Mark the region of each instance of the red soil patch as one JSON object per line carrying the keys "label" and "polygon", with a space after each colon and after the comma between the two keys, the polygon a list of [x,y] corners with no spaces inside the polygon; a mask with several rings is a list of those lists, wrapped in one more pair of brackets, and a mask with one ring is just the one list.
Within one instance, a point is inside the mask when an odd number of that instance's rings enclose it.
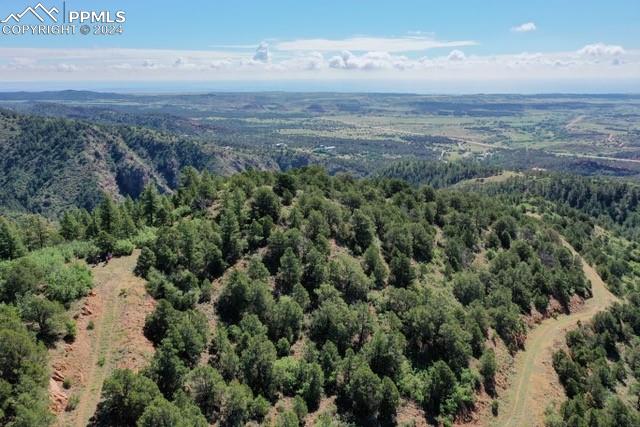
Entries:
{"label": "red soil patch", "polygon": [[396,420],[398,425],[411,425],[415,427],[427,427],[428,425],[426,420],[426,416],[424,410],[419,407],[415,402],[404,400],[402,400],[397,410],[397,416]]}
{"label": "red soil patch", "polygon": [[[50,386],[51,409],[57,415],[56,426],[86,426],[88,419],[92,416],[99,401],[103,381],[114,368],[129,368],[137,371],[148,363],[154,351],[152,344],[143,335],[144,318],[155,308],[155,301],[146,293],[144,280],[135,276],[133,272],[140,251],[136,251],[130,256],[113,259],[106,265],[101,264],[92,268],[94,287],[89,295],[75,304],[69,312],[76,319],[77,329],[77,337],[73,343],[60,342],[57,347],[50,350],[50,359],[52,375]],[[68,400],[72,395],[78,396],[79,402],[75,411],[64,412]],[[69,390],[64,390],[61,383],[66,379],[70,380],[71,386]],[[93,328],[89,330],[89,324],[93,324]]]}

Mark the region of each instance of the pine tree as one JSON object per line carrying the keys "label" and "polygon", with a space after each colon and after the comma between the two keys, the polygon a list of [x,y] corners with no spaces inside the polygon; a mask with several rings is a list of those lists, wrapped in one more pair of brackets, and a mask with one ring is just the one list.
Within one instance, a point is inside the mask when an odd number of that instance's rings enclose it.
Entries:
{"label": "pine tree", "polygon": [[82,226],[76,217],[72,212],[66,211],[63,216],[60,223],[60,234],[67,240],[74,240],[82,237]]}
{"label": "pine tree", "polygon": [[373,244],[368,247],[363,256],[364,271],[372,278],[374,283],[377,288],[382,288],[385,284],[389,274],[388,269],[384,262],[379,249],[377,245]]}
{"label": "pine tree", "polygon": [[25,216],[21,221],[21,228],[23,232],[23,241],[28,250],[32,250],[41,249],[48,245],[54,233],[54,228],[50,222],[40,215],[34,214]]}
{"label": "pine tree", "polygon": [[407,287],[412,283],[416,276],[415,270],[411,264],[411,259],[404,254],[396,251],[393,256],[390,263],[390,283],[397,287]]}
{"label": "pine tree", "polygon": [[14,226],[10,223],[4,217],[0,217],[0,260],[12,259],[24,255],[25,249],[22,240]]}
{"label": "pine tree", "polygon": [[370,218],[361,211],[356,209],[351,219],[351,223],[353,230],[353,250],[358,254],[362,253],[367,248],[370,246],[375,236],[375,230],[374,225]]}
{"label": "pine tree", "polygon": [[101,230],[105,231],[110,234],[115,235],[119,234],[120,222],[120,216],[119,209],[110,197],[104,194],[103,200],[99,207],[100,217],[100,224]]}
{"label": "pine tree", "polygon": [[246,243],[241,238],[240,228],[238,222],[237,217],[231,209],[225,209],[221,215],[220,224],[222,244],[222,252],[225,259],[229,264],[233,264],[242,254],[246,247]]}
{"label": "pine tree", "polygon": [[300,261],[291,248],[287,248],[280,260],[280,267],[276,281],[279,289],[282,293],[286,294],[290,293],[293,288],[300,280],[302,276],[302,267]]}
{"label": "pine tree", "polygon": [[154,225],[156,220],[157,213],[160,208],[160,198],[157,191],[156,187],[153,185],[148,185],[143,191],[141,195],[142,209],[144,218],[148,226],[149,225]]}

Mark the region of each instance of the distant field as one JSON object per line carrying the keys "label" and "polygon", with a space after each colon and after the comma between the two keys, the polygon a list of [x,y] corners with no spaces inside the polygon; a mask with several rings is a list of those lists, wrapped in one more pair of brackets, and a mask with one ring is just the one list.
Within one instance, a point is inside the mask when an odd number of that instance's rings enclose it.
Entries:
{"label": "distant field", "polygon": [[128,95],[81,92],[52,92],[48,93],[0,94],[0,104],[19,111],[117,124],[139,125],[195,138],[206,144],[222,146],[229,150],[241,150],[288,159],[285,165],[319,162],[335,171],[349,171],[361,175],[385,165],[391,159],[493,159],[506,169],[544,168],[566,170],[591,174],[636,175],[640,167],[625,159],[640,160],[640,95],[546,95],[532,96],[510,95],[444,96],[433,95],[308,93],[220,93],[185,95]]}

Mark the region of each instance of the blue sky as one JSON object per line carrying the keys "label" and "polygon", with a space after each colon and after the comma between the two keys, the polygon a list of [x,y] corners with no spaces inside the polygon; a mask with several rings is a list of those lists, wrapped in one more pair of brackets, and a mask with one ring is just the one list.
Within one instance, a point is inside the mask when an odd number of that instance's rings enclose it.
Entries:
{"label": "blue sky", "polygon": [[[637,0],[581,1],[558,0],[554,1],[382,1],[360,0],[324,1],[176,1],[66,0],[67,9],[127,11],[123,34],[110,36],[62,36],[0,35],[0,81],[11,87],[57,82],[58,86],[141,83],[159,86],[164,82],[215,87],[226,83],[253,82],[267,88],[332,88],[348,90],[350,81],[361,90],[409,90],[413,86],[418,91],[506,91],[610,91],[637,92],[640,87],[640,4]],[[4,0],[0,6],[0,18],[38,2]],[[42,0],[44,6],[60,6],[62,1]]]}

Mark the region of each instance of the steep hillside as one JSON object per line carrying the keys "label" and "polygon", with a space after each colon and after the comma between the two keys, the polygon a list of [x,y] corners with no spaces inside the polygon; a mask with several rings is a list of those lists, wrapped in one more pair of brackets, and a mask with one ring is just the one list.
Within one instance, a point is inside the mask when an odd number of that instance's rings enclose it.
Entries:
{"label": "steep hillside", "polygon": [[[281,174],[249,172],[214,182],[189,170],[176,197],[161,202],[144,192],[140,207],[104,203],[92,217],[102,219],[99,230],[79,221],[80,238],[95,238],[99,246],[107,234],[126,238],[125,218],[157,229],[156,238],[143,247],[136,270],[148,280],[148,292],[158,301],[156,309],[147,319],[144,332],[156,347],[155,355],[141,375],[119,370],[106,380],[96,420],[145,425],[161,404],[176,416],[201,413],[210,424],[241,425],[250,421],[283,423],[282,417],[311,425],[314,419],[337,419],[359,425],[387,425],[403,419],[446,423],[469,419],[485,392],[495,397],[496,351],[517,354],[523,347],[528,331],[524,320],[530,315],[549,316],[559,310],[569,310],[571,300],[592,296],[578,262],[547,225],[523,214],[518,207],[471,194],[412,187],[396,179],[358,180],[347,177],[330,177],[318,167]],[[149,395],[144,410],[133,411],[118,403],[129,398],[121,387],[145,388]],[[166,205],[165,212],[153,208]]]}
{"label": "steep hillside", "polygon": [[275,168],[275,163],[260,161],[250,155],[237,151],[225,150],[210,143],[205,147],[192,140],[144,128],[129,126],[112,126],[91,124],[80,121],[17,114],[9,111],[0,111],[0,205],[4,211],[18,211],[27,210],[51,215],[71,206],[93,208],[104,192],[116,197],[127,196],[137,197],[146,184],[153,183],[164,193],[177,186],[179,170],[188,165],[226,175],[248,167]]}
{"label": "steep hillside", "polygon": [[[561,398],[563,384],[570,398],[560,416],[570,417],[575,396],[568,381],[576,376],[577,393],[587,395],[595,379],[586,378],[597,359],[583,359],[574,341],[567,341],[572,354],[549,357],[540,353],[545,336],[560,336],[567,319],[586,321],[603,301],[604,283],[591,281],[597,274],[564,242],[563,237],[593,265],[608,284],[621,273],[617,293],[633,295],[639,250],[609,230],[595,225],[561,204],[455,189],[435,189],[388,178],[364,180],[330,175],[318,166],[281,173],[249,171],[223,179],[187,168],[174,195],[160,195],[149,186],[137,199],[118,203],[106,198],[92,212],[68,210],[44,245],[56,245],[26,254],[28,228],[6,219],[0,221],[0,273],[0,311],[0,332],[6,335],[3,346],[18,354],[2,373],[30,368],[30,361],[16,352],[23,351],[46,367],[43,345],[59,346],[61,338],[81,349],[87,335],[99,337],[104,358],[98,357],[85,377],[60,369],[52,357],[59,413],[58,422],[87,419],[96,407],[92,425],[179,425],[242,425],[253,422],[280,425],[326,425],[331,421],[353,425],[440,424],[518,421],[533,395],[544,388],[536,386],[538,360],[543,362],[545,376],[559,374],[556,397]],[[129,369],[111,369],[122,345],[108,346],[102,334],[110,323],[90,301],[132,297],[123,279],[102,281],[101,273],[123,268],[142,296],[142,284],[150,296],[143,297],[148,314],[142,326],[142,308],[136,318],[138,339],[144,334],[150,359]],[[39,426],[51,423],[44,394],[50,374],[41,369],[25,379],[9,375],[8,407],[0,422],[9,423],[40,416]],[[605,378],[610,393],[596,388],[602,398],[614,394],[615,387],[630,385],[621,369]],[[615,328],[615,339],[634,343],[638,332],[605,319],[606,329]],[[593,414],[618,408],[635,421],[637,411],[625,403],[613,406],[601,399]],[[71,263],[75,257],[106,261],[106,266],[89,270],[81,263]],[[74,301],[86,297],[89,311],[73,321]],[[611,244],[599,246],[604,257],[591,262],[591,249],[606,235]],[[608,359],[616,362],[613,343],[604,335],[595,341],[612,351]],[[622,320],[637,326],[637,307],[631,307]],[[145,145],[145,138],[128,139],[131,151]],[[627,270],[605,266],[611,257],[619,260]],[[525,370],[510,377],[510,366],[525,366]],[[109,258],[134,253],[138,261]],[[509,377],[518,390],[510,401]],[[587,366],[568,373],[573,362]],[[117,312],[118,302],[109,302],[108,306]],[[620,397],[634,394],[620,390]]]}

